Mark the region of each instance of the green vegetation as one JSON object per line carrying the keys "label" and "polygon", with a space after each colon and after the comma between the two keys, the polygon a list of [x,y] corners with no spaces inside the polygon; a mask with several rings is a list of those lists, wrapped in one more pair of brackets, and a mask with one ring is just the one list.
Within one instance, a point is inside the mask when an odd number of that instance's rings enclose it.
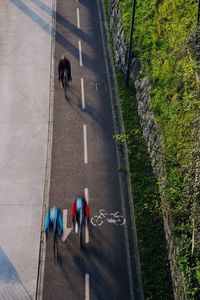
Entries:
{"label": "green vegetation", "polygon": [[[133,48],[135,53],[139,58],[142,64],[141,77],[148,77],[150,82],[151,106],[159,126],[165,149],[163,160],[167,182],[167,200],[170,205],[173,224],[173,232],[178,244],[179,254],[177,264],[185,277],[185,288],[188,300],[200,299],[200,242],[193,238],[194,228],[197,233],[200,226],[197,205],[199,206],[197,195],[194,185],[195,177],[195,156],[199,146],[198,134],[199,126],[197,121],[200,108],[199,68],[196,61],[199,56],[192,48],[195,39],[194,35],[197,19],[198,0],[137,0],[135,23],[135,30],[133,36]],[[169,269],[164,267],[167,262],[166,247],[163,234],[163,226],[161,216],[158,189],[151,168],[138,120],[136,102],[133,91],[125,88],[123,76],[119,72],[117,77],[120,91],[120,98],[125,126],[125,135],[116,138],[119,142],[126,138],[128,151],[136,217],[140,255],[145,294],[145,299],[171,299],[171,285],[169,277]],[[120,0],[123,27],[126,35],[127,44],[129,40],[131,17],[133,0]],[[108,0],[104,0],[106,11],[108,7]],[[198,224],[193,223],[195,218]],[[194,245],[195,251],[191,251]],[[159,274],[154,280],[155,274]],[[160,258],[163,253],[163,260]]]}
{"label": "green vegetation", "polygon": [[[125,134],[115,135],[116,143],[119,144],[125,140],[127,144],[128,156],[130,168],[130,173],[135,210],[135,214],[139,249],[143,283],[145,298],[147,300],[169,300],[173,299],[172,287],[169,263],[168,259],[167,246],[164,233],[162,214],[160,207],[160,199],[158,186],[151,165],[145,141],[142,134],[137,111],[137,103],[133,89],[133,83],[128,90],[125,85],[125,80],[124,76],[121,72],[116,70],[120,101],[125,129]],[[104,0],[105,16],[109,25],[108,6],[108,0]],[[124,171],[124,167],[120,167],[119,172]]]}
{"label": "green vegetation", "polygon": [[126,89],[124,82],[124,77],[118,72],[117,78],[119,89],[119,93],[126,134],[121,136],[116,136],[117,141],[122,141],[126,139],[127,144],[130,168],[130,172],[134,202],[139,249],[143,282],[145,297],[146,300],[154,299],[165,300],[173,299],[172,294],[172,290],[170,276],[170,271],[168,263],[167,247],[164,234],[162,216],[160,209],[160,200],[157,183],[151,167],[150,160],[147,151],[146,145],[141,130],[137,113],[137,102],[133,93],[133,87]]}
{"label": "green vegetation", "polygon": [[[195,214],[193,206],[195,200],[194,185],[194,159],[192,154],[196,146],[197,134],[197,129],[194,124],[197,117],[200,106],[199,98],[198,68],[187,41],[192,34],[196,25],[198,0],[138,0],[137,3],[135,27],[133,43],[134,50],[142,62],[142,74],[149,78],[151,86],[152,109],[159,125],[161,134],[164,144],[166,156],[164,159],[167,182],[167,196],[171,209],[174,226],[174,233],[177,239],[180,251],[178,265],[185,275],[186,281],[186,289],[188,299],[199,299],[200,295],[200,273],[199,269],[200,253],[200,248],[192,255],[192,239],[193,225],[192,220]],[[128,42],[130,28],[132,4],[134,0],[121,0],[120,3],[122,14],[123,25]]]}

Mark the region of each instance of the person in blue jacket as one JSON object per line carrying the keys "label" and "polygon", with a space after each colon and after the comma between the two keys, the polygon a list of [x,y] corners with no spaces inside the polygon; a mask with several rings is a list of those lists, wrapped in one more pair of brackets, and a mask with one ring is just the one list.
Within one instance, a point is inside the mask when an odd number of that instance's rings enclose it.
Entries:
{"label": "person in blue jacket", "polygon": [[59,207],[53,206],[50,211],[51,212],[47,212],[46,216],[45,225],[45,229],[47,239],[48,237],[48,233],[51,231],[53,231],[53,238],[55,239],[57,238],[57,234],[58,232],[62,240],[63,234],[63,222],[61,209]]}

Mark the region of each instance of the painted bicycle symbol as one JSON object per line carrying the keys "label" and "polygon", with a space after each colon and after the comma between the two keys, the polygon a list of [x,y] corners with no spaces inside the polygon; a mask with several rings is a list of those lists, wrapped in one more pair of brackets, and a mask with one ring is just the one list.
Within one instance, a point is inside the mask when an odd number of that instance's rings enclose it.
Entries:
{"label": "painted bicycle symbol", "polygon": [[104,220],[107,220],[108,223],[111,223],[117,225],[124,225],[126,221],[124,217],[118,213],[120,212],[118,211],[114,213],[110,213],[104,212],[106,211],[102,209],[100,210],[99,211],[99,215],[96,215],[91,218],[91,223],[95,226],[101,226],[103,224]]}

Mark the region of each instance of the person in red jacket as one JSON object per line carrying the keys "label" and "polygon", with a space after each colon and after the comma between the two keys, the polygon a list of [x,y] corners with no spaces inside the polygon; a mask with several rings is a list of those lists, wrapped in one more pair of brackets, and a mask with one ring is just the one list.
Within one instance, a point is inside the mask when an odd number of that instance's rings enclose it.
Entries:
{"label": "person in red jacket", "polygon": [[75,231],[77,234],[80,223],[80,215],[82,211],[83,215],[84,224],[89,225],[89,207],[87,203],[87,202],[84,197],[77,197],[72,203],[72,220],[73,226],[75,229]]}

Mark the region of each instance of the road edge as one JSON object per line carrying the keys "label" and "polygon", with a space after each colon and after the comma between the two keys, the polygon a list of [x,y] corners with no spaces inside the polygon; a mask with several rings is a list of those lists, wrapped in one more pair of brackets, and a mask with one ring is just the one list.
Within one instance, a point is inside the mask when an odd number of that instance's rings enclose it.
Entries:
{"label": "road edge", "polygon": [[52,0],[52,18],[51,25],[52,23],[51,32],[51,47],[50,70],[49,93],[49,112],[48,131],[47,150],[47,154],[45,174],[44,191],[43,202],[42,217],[41,224],[40,245],[39,252],[38,271],[37,276],[36,293],[35,300],[42,300],[43,298],[44,271],[45,267],[46,241],[44,229],[46,212],[48,211],[50,186],[51,168],[52,145],[53,139],[53,130],[54,108],[54,68],[55,46],[56,24],[56,0]]}
{"label": "road edge", "polygon": [[[127,263],[129,275],[129,281],[130,295],[132,300],[144,300],[144,296],[142,282],[139,254],[138,247],[136,226],[134,216],[135,216],[133,203],[131,182],[129,173],[130,175],[129,163],[127,153],[127,145],[125,140],[123,147],[118,148],[116,144],[117,163],[119,168],[123,165],[125,165],[126,172],[119,172],[119,181],[120,185],[121,201],[122,209],[124,214],[129,216],[131,220],[130,228],[124,227],[125,237],[126,243],[127,259]],[[99,13],[99,17],[105,61],[107,72],[107,77],[111,102],[112,114],[115,134],[120,134],[125,132],[122,114],[120,106],[118,87],[117,82],[113,58],[112,52],[111,50],[108,25],[104,15],[105,9],[104,5],[103,0],[97,0]],[[137,288],[138,289],[134,288],[133,279],[133,271],[131,267],[134,263],[136,264]],[[132,241],[133,250],[130,249],[130,238]],[[126,200],[128,202],[128,206],[129,207],[125,208],[125,204]],[[136,297],[134,290],[137,290],[138,294]],[[128,215],[128,208],[132,213]]]}

